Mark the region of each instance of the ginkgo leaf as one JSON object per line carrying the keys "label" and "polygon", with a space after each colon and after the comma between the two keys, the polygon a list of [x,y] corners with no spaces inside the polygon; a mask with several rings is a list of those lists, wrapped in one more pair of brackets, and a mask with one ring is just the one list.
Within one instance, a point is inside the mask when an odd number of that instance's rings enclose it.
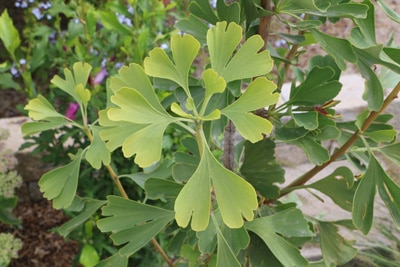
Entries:
{"label": "ginkgo leaf", "polygon": [[21,42],[21,40],[17,28],[14,26],[13,21],[10,17],[6,8],[0,16],[0,39],[1,39],[6,50],[13,56],[15,51],[19,46]]}
{"label": "ginkgo leaf", "polygon": [[350,261],[357,253],[357,249],[353,247],[354,241],[349,241],[344,239],[338,232],[337,226],[332,223],[328,222],[319,221],[318,223],[321,239],[321,247],[323,258],[324,263],[325,261],[325,266],[336,266],[344,264]]}
{"label": "ginkgo leaf", "polygon": [[[111,97],[111,101],[119,107],[107,109],[108,120],[114,121],[131,122],[134,129],[129,129],[133,132],[122,142],[122,149],[125,157],[130,157],[136,153],[135,162],[142,167],[147,167],[161,159],[162,141],[163,134],[168,125],[178,120],[178,119],[171,116],[164,110],[160,111],[153,107],[137,90],[130,88],[121,88]],[[102,138],[109,138],[113,131],[108,131],[109,135],[105,136],[107,132],[102,131]],[[121,141],[117,141],[118,146]],[[120,134],[114,137],[120,137]]]}
{"label": "ginkgo leaf", "polygon": [[99,121],[101,126],[104,126],[102,131],[100,131],[99,136],[106,142],[106,146],[111,152],[118,148],[122,146],[126,139],[134,133],[144,128],[147,124],[134,124],[130,122],[122,121],[111,121],[107,116],[107,110],[101,110],[99,113]]}
{"label": "ginkgo leaf", "polygon": [[37,95],[39,96],[29,101],[25,108],[28,112],[29,117],[35,120],[44,120],[50,118],[64,118],[64,116],[56,111],[55,109],[46,98],[40,95]]}
{"label": "ginkgo leaf", "polygon": [[221,93],[225,90],[226,86],[226,83],[224,79],[216,72],[212,69],[207,69],[202,73],[202,77],[204,82],[204,86],[206,90],[206,95],[205,93],[204,99],[208,101],[211,97],[212,95],[217,93]]}
{"label": "ginkgo leaf", "polygon": [[84,86],[80,83],[78,84],[77,84],[75,88],[75,92],[81,101],[82,105],[86,107],[91,97],[91,94],[89,90],[84,88]]}
{"label": "ginkgo leaf", "polygon": [[222,22],[219,22],[208,31],[207,36],[207,40],[210,56],[211,66],[218,74],[224,78],[227,83],[236,80],[258,76],[266,74],[272,69],[273,63],[268,50],[259,51],[264,46],[264,42],[260,36],[255,35],[246,40],[233,57],[232,55],[242,39],[242,28],[234,22],[227,24],[226,20]]}
{"label": "ginkgo leaf", "polygon": [[24,123],[21,127],[21,131],[24,136],[25,136],[41,132],[52,129],[58,127],[59,127],[68,123],[68,121],[63,118],[59,117],[55,118],[51,118],[46,118],[46,121],[42,121],[36,122],[38,121]]}
{"label": "ginkgo leaf", "polygon": [[241,177],[225,168],[215,159],[208,146],[203,145],[203,153],[199,164],[195,172],[178,196],[175,202],[175,218],[179,226],[186,227],[192,217],[191,227],[194,231],[199,231],[205,230],[208,224],[211,204],[211,187],[210,183],[212,182],[215,192],[220,212],[224,222],[229,228],[240,228],[243,224],[242,216],[249,221],[253,219],[254,215],[253,211],[257,208],[257,196],[253,187]]}
{"label": "ginkgo leaf", "polygon": [[189,95],[188,88],[188,78],[189,70],[200,48],[200,44],[193,36],[189,35],[179,36],[181,35],[174,35],[171,39],[171,47],[173,62],[168,56],[164,50],[160,48],[156,48],[149,52],[149,57],[145,58],[144,63],[145,72],[150,76],[171,80],[180,85]]}
{"label": "ginkgo leaf", "polygon": [[108,196],[108,204],[102,208],[102,215],[106,217],[97,221],[97,225],[102,232],[113,232],[111,238],[116,245],[121,245],[126,243],[126,245],[120,249],[119,253],[123,256],[130,256],[145,245],[169,223],[174,217],[174,212],[153,206],[144,204],[131,200],[115,196]]}
{"label": "ginkgo leaf", "polygon": [[248,87],[242,96],[236,101],[222,110],[221,113],[230,119],[235,125],[239,133],[245,138],[254,143],[262,139],[264,134],[269,134],[272,129],[272,123],[265,119],[249,112],[277,103],[279,98],[279,94],[273,92],[277,86],[274,83],[262,77],[260,77],[253,81]]}
{"label": "ginkgo leaf", "polygon": [[352,206],[355,190],[353,186],[354,182],[354,176],[352,172],[349,168],[343,166],[338,168],[331,174],[307,186],[308,187],[318,190],[328,196],[339,206],[344,209],[348,211],[352,211]]}
{"label": "ginkgo leaf", "polygon": [[53,207],[56,209],[66,208],[70,206],[75,196],[77,188],[79,175],[80,165],[82,157],[83,152],[81,149],[74,157],[74,158],[70,163],[66,165],[52,170],[44,174],[39,181],[40,191],[44,193],[44,197],[49,200],[53,200]]}
{"label": "ginkgo leaf", "polygon": [[80,84],[84,89],[86,85],[92,68],[88,63],[76,62],[73,66],[73,73],[67,68],[64,69],[65,80],[60,77],[61,76],[56,75],[50,82],[55,85],[59,88],[73,97],[78,103],[83,103],[83,101],[80,97],[75,90],[75,87]]}
{"label": "ginkgo leaf", "polygon": [[92,167],[96,169],[100,169],[102,165],[102,164],[107,165],[109,165],[111,161],[111,156],[109,151],[106,146],[105,142],[100,138],[99,133],[102,128],[98,126],[93,126],[91,127],[93,138],[90,145],[87,150],[85,156],[86,160],[90,163]]}
{"label": "ginkgo leaf", "polygon": [[295,237],[293,236],[302,237],[311,236],[314,234],[310,231],[309,227],[300,210],[294,208],[290,208],[270,216],[261,217],[249,222],[245,222],[245,227],[259,236],[265,243],[277,259],[285,266],[308,266],[308,261],[301,255],[299,250],[292,244],[283,238],[280,234]]}
{"label": "ginkgo leaf", "polygon": [[110,83],[110,88],[114,93],[120,89],[124,87],[131,88],[136,90],[156,109],[161,112],[164,110],[160,103],[152,85],[148,77],[141,66],[137,64],[131,64],[128,66],[123,66],[118,72],[119,76],[111,78]]}

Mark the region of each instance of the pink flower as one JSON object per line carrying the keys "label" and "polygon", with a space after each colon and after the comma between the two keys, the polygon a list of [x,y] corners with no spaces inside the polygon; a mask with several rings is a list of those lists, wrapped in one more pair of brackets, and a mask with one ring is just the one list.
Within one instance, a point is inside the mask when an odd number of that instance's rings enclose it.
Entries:
{"label": "pink flower", "polygon": [[102,82],[105,78],[107,75],[108,74],[106,69],[104,68],[102,68],[101,71],[98,72],[95,77],[93,81],[93,86],[96,86],[102,83]]}
{"label": "pink flower", "polygon": [[77,103],[71,102],[69,105],[69,106],[65,114],[66,117],[72,120],[75,120],[76,118],[76,114],[79,108],[79,104]]}

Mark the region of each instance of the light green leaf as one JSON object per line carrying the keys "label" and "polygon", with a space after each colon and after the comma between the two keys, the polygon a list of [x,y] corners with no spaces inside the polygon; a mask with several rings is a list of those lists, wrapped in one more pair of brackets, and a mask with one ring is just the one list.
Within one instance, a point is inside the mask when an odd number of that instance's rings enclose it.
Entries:
{"label": "light green leaf", "polygon": [[42,120],[52,118],[64,118],[63,114],[58,113],[46,98],[40,95],[37,95],[39,96],[29,101],[25,108],[28,112],[29,117],[30,117],[35,120]]}
{"label": "light green leaf", "polygon": [[209,99],[214,94],[221,93],[225,90],[226,86],[226,83],[224,79],[216,72],[212,69],[207,69],[202,73],[202,77],[204,82],[204,86],[206,90],[206,95],[205,93],[204,99]]}
{"label": "light green leaf", "polygon": [[114,31],[124,36],[131,36],[132,34],[128,27],[127,26],[120,23],[117,16],[115,12],[109,11],[99,11],[96,13],[100,19],[103,26],[107,29],[111,31]]}
{"label": "light green leaf", "polygon": [[335,73],[334,69],[330,67],[323,67],[315,66],[308,74],[304,82],[303,82],[298,86],[291,89],[290,96],[288,103],[294,105],[303,105],[310,106],[314,105],[323,104],[337,96],[341,89],[342,85],[339,81],[333,81],[331,80]]}
{"label": "light green leaf", "polygon": [[72,161],[68,164],[64,166],[56,168],[44,174],[41,178],[39,182],[40,191],[44,193],[44,197],[49,200],[53,200],[53,207],[56,209],[66,208],[70,206],[75,196],[77,188],[79,175],[80,165],[82,157],[83,152],[81,149],[74,157]]}
{"label": "light green leaf", "polygon": [[311,112],[299,113],[293,113],[293,118],[297,125],[301,127],[303,127],[308,130],[316,130],[314,129],[318,128],[318,113],[314,111],[309,111]]}
{"label": "light green leaf", "polygon": [[259,77],[252,82],[241,97],[236,101],[222,110],[221,113],[230,119],[235,125],[239,133],[245,138],[254,143],[262,139],[264,134],[269,134],[272,130],[272,124],[268,120],[250,113],[249,112],[277,103],[280,94],[273,93],[276,87],[274,83],[262,77]]}
{"label": "light green leaf", "polygon": [[259,236],[265,243],[277,259],[285,266],[308,266],[308,261],[303,257],[295,246],[284,239],[284,238],[277,234],[278,233],[288,236],[312,236],[313,234],[310,230],[308,225],[301,212],[297,209],[291,208],[270,216],[268,216],[256,219],[250,222],[245,222],[245,227]]}
{"label": "light green leaf", "polygon": [[[111,101],[119,107],[109,109],[107,113],[109,119],[113,121],[124,121],[133,123],[134,127],[139,129],[126,138],[122,145],[122,149],[125,157],[129,157],[136,154],[135,161],[140,166],[145,167],[149,166],[161,159],[162,141],[163,134],[168,125],[177,120],[177,119],[171,116],[164,110],[161,112],[152,106],[137,90],[128,88],[121,88],[111,97]],[[143,127],[137,126],[139,124],[145,125]],[[104,138],[105,133],[102,132]]]}
{"label": "light green leaf", "polygon": [[83,88],[85,88],[92,68],[88,63],[76,62],[73,66],[73,73],[67,68],[64,69],[65,80],[58,76],[59,75],[54,76],[50,82],[61,89],[65,92],[72,96],[75,100],[81,104],[83,103],[81,98],[78,95],[75,89],[77,85],[81,84]]}
{"label": "light green leaf", "polygon": [[106,110],[101,110],[99,113],[99,121],[101,126],[106,126],[100,131],[99,136],[106,142],[106,146],[111,152],[118,148],[122,146],[126,139],[134,133],[146,127],[146,124],[135,124],[130,122],[122,121],[111,121],[107,116],[108,109]]}
{"label": "light green leaf", "polygon": [[12,20],[9,15],[7,9],[4,9],[4,10],[0,17],[0,38],[9,54],[13,57],[15,56],[14,53],[15,51],[19,46],[21,42],[20,37],[18,31],[15,27]]}
{"label": "light green leaf", "polygon": [[171,80],[180,85],[186,92],[189,96],[188,79],[189,70],[200,48],[200,44],[193,36],[189,35],[179,36],[181,35],[174,35],[171,39],[171,49],[174,62],[169,58],[165,51],[160,48],[156,48],[152,50],[144,61],[144,66],[146,74],[155,77]]}
{"label": "light green leaf", "polygon": [[279,197],[279,188],[274,183],[284,183],[284,170],[275,160],[274,152],[275,150],[275,143],[269,139],[265,139],[253,144],[249,142],[245,142],[244,159],[239,172],[245,177],[247,181],[251,183],[260,194],[267,199],[273,199]]}
{"label": "light green leaf", "polygon": [[24,123],[21,127],[21,131],[24,136],[26,136],[45,131],[55,128],[59,127],[68,123],[64,118],[56,118],[52,117],[54,118],[49,118],[45,119],[48,121],[32,122],[28,122]]}
{"label": "light green leaf", "polygon": [[128,265],[128,258],[130,257],[123,256],[117,252],[118,253],[116,253],[110,257],[103,260],[96,265],[96,267],[109,267],[114,266],[123,267],[127,267]]}
{"label": "light green leaf", "polygon": [[91,97],[91,94],[89,90],[84,88],[84,86],[80,83],[76,85],[75,90],[76,95],[79,97],[81,103],[86,107]]}
{"label": "light green leaf", "polygon": [[253,211],[258,207],[256,193],[253,187],[242,178],[222,166],[214,157],[208,147],[204,145],[200,162],[195,172],[178,196],[175,203],[176,220],[179,226],[186,227],[192,217],[191,226],[193,230],[198,231],[205,230],[208,224],[211,204],[211,200],[210,185],[212,181],[218,204],[224,223],[231,228],[240,228],[243,224],[242,216],[247,220],[252,220],[254,216]]}
{"label": "light green leaf", "polygon": [[97,221],[97,225],[102,232],[113,232],[111,238],[116,246],[128,243],[118,251],[123,256],[130,256],[145,245],[169,223],[174,218],[174,212],[134,201],[115,196],[108,196],[109,205],[102,207],[102,214],[106,217]]}
{"label": "light green leaf", "polygon": [[346,263],[350,261],[357,253],[357,249],[353,247],[354,241],[350,241],[346,240],[339,234],[336,226],[332,223],[319,221],[318,223],[321,239],[321,246],[323,258],[325,265],[331,267],[341,265]]}
{"label": "light green leaf", "polygon": [[75,229],[81,225],[86,221],[101,207],[105,204],[106,204],[106,201],[104,201],[93,199],[81,199],[83,206],[83,210],[79,215],[75,216],[71,219],[58,228],[58,233],[63,236],[66,237]]}
{"label": "light green leaf", "polygon": [[355,190],[353,186],[354,182],[354,176],[350,169],[346,167],[339,167],[331,174],[321,179],[316,182],[309,185],[307,187],[313,188],[323,193],[328,196],[338,205],[342,208],[348,211],[352,211],[352,206]]}
{"label": "light green leaf", "polygon": [[397,144],[393,144],[382,147],[381,146],[378,150],[389,159],[393,161],[396,164],[400,166],[400,143],[395,143]]}
{"label": "light green leaf", "polygon": [[111,78],[110,85],[111,90],[115,93],[115,92],[124,87],[131,88],[136,90],[156,109],[161,112],[164,112],[164,109],[160,103],[152,85],[148,77],[145,73],[143,69],[140,65],[131,63],[129,66],[123,66],[118,72],[119,76]]}
{"label": "light green leaf", "polygon": [[[242,28],[238,25],[232,22],[228,26],[226,21],[223,22],[219,22],[208,31],[207,36],[207,42],[210,54],[211,66],[218,74],[224,78],[227,83],[236,80],[258,76],[266,74],[272,69],[273,63],[268,50],[266,50],[259,52],[264,45],[264,42],[260,36],[255,35],[246,40],[233,57],[232,55],[242,39]],[[242,67],[246,65],[246,69]]]}
{"label": "light green leaf", "polygon": [[81,264],[85,267],[92,267],[96,265],[99,262],[100,258],[96,250],[93,246],[89,244],[85,244],[82,249],[81,254],[79,258],[79,263]]}
{"label": "light green leaf", "polygon": [[100,169],[103,163],[105,165],[108,165],[111,163],[111,157],[110,152],[107,148],[105,142],[100,138],[99,133],[102,128],[102,127],[97,126],[93,126],[91,127],[93,138],[93,139],[90,144],[85,155],[86,160],[90,163],[92,167],[96,169]]}
{"label": "light green leaf", "polygon": [[346,65],[345,61],[352,63],[356,63],[357,58],[349,41],[331,36],[323,33],[315,29],[310,30],[318,42],[328,54],[332,56],[337,64],[341,70],[346,70]]}

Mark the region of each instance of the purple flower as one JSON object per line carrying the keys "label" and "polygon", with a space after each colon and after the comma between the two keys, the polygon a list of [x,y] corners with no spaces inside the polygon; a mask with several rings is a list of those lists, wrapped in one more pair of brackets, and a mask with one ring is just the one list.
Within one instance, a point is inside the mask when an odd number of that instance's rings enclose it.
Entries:
{"label": "purple flower", "polygon": [[65,116],[71,120],[75,120],[76,118],[76,114],[79,108],[79,104],[77,103],[71,102],[69,105],[69,106],[65,114]]}
{"label": "purple flower", "polygon": [[100,72],[97,73],[93,81],[93,86],[96,86],[102,83],[103,79],[104,80],[108,73],[106,69],[104,68],[102,68]]}

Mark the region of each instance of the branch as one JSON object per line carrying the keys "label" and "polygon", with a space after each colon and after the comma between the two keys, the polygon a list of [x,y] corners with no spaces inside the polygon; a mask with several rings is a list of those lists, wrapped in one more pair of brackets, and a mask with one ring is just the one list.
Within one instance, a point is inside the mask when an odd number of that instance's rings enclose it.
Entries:
{"label": "branch", "polygon": [[346,143],[341,146],[330,158],[327,162],[323,163],[322,165],[316,166],[303,175],[299,177],[291,183],[281,190],[281,195],[277,198],[279,198],[287,194],[293,190],[298,186],[303,185],[318,173],[337,159],[346,153],[348,150],[358,138],[360,134],[367,130],[369,127],[376,119],[387,107],[396,98],[400,91],[400,81],[394,88],[391,92],[386,98],[381,108],[377,111],[372,111],[364,122],[360,130],[358,130],[348,139]]}

